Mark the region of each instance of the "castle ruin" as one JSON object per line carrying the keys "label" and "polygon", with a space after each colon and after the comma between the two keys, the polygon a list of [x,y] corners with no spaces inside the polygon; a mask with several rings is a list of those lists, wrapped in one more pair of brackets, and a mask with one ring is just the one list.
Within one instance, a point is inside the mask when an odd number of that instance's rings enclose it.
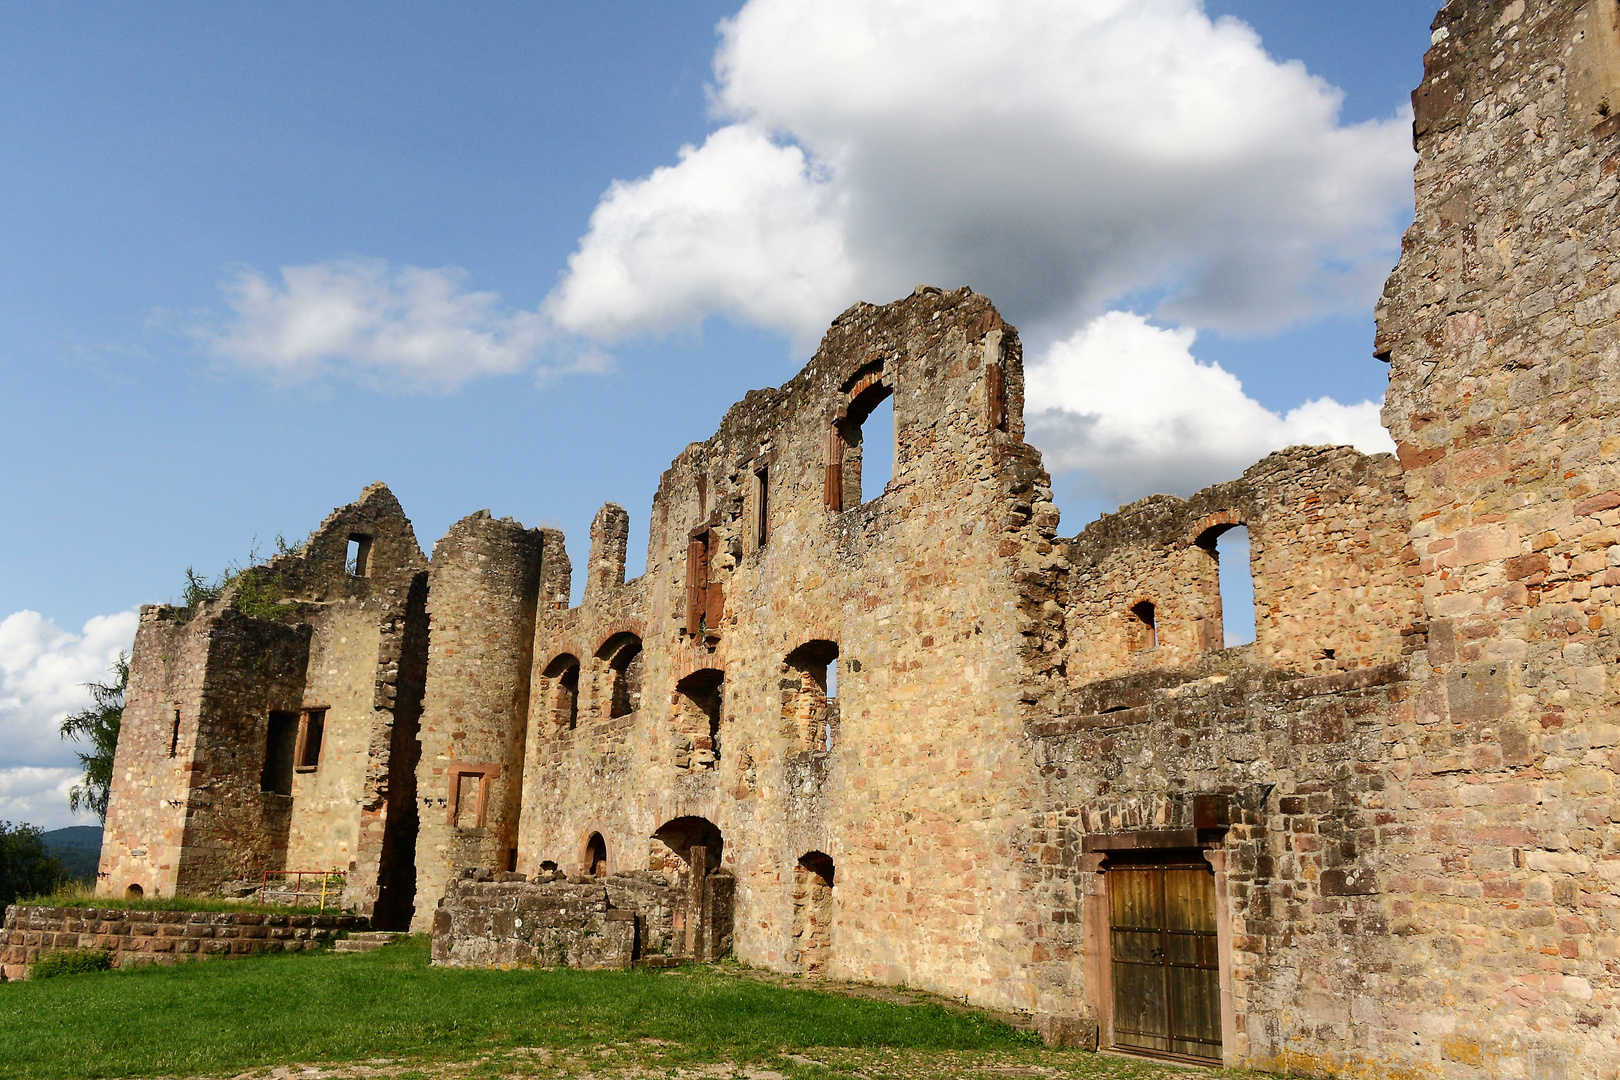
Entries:
{"label": "castle ruin", "polygon": [[[546,890],[604,890],[596,927],[624,959],[649,949],[702,958],[726,952],[775,971],[911,986],[1036,1016],[1051,1039],[1308,1075],[1614,1077],[1620,1074],[1620,637],[1620,259],[1620,3],[1610,0],[1454,0],[1438,14],[1415,107],[1416,215],[1377,310],[1376,352],[1391,374],[1383,415],[1399,455],[1294,447],[1188,499],[1151,496],[1064,538],[1040,454],[1024,441],[1020,339],[984,296],[927,287],[883,307],[859,303],[835,320],[811,362],[785,386],[751,393],[665,471],[652,505],[645,574],[625,581],[627,512],[609,503],[595,518],[579,607],[561,534],[478,513],[454,525],[426,559],[393,495],[377,484],[262,571],[275,599],[244,603],[240,585],[199,609],[143,608],[100,868],[104,894],[202,892],[278,870],[346,869],[348,904],[380,926],[429,930],[461,944],[511,935],[513,904],[547,911]],[[863,422],[886,399],[895,414],[894,477],[881,492],[862,484]],[[1235,574],[1254,588],[1255,641],[1225,648],[1220,579]],[[1221,565],[1216,537],[1241,526],[1251,538],[1249,566]]]}

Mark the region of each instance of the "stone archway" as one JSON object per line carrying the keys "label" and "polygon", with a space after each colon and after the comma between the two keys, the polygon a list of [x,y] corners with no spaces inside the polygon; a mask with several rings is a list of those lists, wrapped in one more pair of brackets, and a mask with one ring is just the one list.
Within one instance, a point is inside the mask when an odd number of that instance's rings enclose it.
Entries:
{"label": "stone archway", "polygon": [[832,858],[816,850],[800,857],[794,873],[793,916],[790,958],[805,979],[820,980],[826,977],[832,954],[831,928],[835,910],[833,895],[835,868]]}

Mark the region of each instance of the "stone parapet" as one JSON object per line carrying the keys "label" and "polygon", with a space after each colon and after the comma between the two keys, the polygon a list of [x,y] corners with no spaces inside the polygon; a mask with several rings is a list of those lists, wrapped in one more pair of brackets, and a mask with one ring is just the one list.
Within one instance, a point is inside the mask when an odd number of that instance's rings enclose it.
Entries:
{"label": "stone parapet", "polygon": [[115,968],[220,956],[240,956],[321,948],[346,932],[368,929],[368,921],[356,915],[336,913],[212,912],[156,911],[113,908],[12,905],[7,908],[0,936],[0,972],[6,980],[25,978],[27,966],[43,951],[59,949],[105,949],[111,953]]}
{"label": "stone parapet", "polygon": [[671,913],[685,900],[683,890],[655,875],[599,879],[543,874],[531,882],[516,874],[502,874],[494,881],[461,880],[452,885],[435,914],[432,926],[432,962],[436,965],[463,967],[567,967],[589,969],[626,968],[643,955],[664,952],[675,944],[671,931]]}

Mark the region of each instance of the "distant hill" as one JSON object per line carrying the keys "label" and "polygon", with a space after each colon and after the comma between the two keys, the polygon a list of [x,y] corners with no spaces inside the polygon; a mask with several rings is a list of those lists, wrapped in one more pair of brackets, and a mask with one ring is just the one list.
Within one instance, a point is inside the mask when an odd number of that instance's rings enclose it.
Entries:
{"label": "distant hill", "polygon": [[74,826],[42,832],[41,839],[47,850],[58,858],[72,878],[93,883],[97,871],[102,842],[102,828],[98,826]]}

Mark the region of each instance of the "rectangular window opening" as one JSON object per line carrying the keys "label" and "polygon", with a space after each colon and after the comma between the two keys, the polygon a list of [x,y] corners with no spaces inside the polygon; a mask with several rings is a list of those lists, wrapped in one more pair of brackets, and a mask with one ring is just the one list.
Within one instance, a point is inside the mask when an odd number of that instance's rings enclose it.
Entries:
{"label": "rectangular window opening", "polygon": [[301,772],[310,772],[318,769],[321,759],[327,708],[305,710],[301,713],[295,758],[295,770]]}
{"label": "rectangular window opening", "polygon": [[173,758],[177,756],[180,733],[181,721],[181,710],[177,708],[173,710],[173,723],[168,757]]}
{"label": "rectangular window opening", "polygon": [[296,713],[279,711],[271,711],[268,718],[265,755],[261,776],[261,792],[291,796],[294,768],[294,755],[299,719]]}
{"label": "rectangular window opening", "polygon": [[350,534],[348,541],[345,567],[348,574],[355,577],[369,577],[372,537],[362,534]]}
{"label": "rectangular window opening", "polygon": [[756,493],[755,545],[758,550],[765,546],[769,537],[769,468],[765,465],[755,472]]}

